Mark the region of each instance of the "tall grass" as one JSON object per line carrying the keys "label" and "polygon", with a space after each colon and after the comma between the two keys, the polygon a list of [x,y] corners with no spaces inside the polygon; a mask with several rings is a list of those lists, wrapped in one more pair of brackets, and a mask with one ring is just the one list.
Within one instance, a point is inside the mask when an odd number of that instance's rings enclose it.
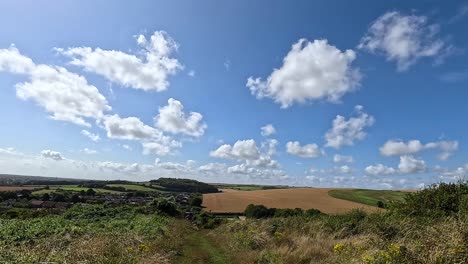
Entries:
{"label": "tall grass", "polygon": [[210,232],[210,236],[229,253],[234,263],[364,263],[368,264],[441,263],[468,263],[468,185],[463,183],[433,185],[423,191],[409,195],[405,200],[392,205],[390,210],[368,214],[358,209],[342,215],[318,215],[314,217],[295,216],[282,218],[252,219],[227,223]]}

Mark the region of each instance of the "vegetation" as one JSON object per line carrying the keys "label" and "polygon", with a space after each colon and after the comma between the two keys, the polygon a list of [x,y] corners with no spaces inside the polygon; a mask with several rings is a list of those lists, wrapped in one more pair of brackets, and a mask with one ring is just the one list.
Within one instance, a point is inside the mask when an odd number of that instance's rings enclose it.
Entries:
{"label": "vegetation", "polygon": [[408,193],[408,192],[381,190],[355,189],[338,189],[336,190],[331,190],[328,192],[330,196],[337,198],[351,201],[368,205],[375,206],[382,208],[386,208],[390,202],[395,201],[403,200]]}
{"label": "vegetation", "polygon": [[158,178],[160,179],[150,181],[150,183],[164,187],[168,191],[184,192],[203,193],[215,193],[220,191],[217,188],[209,184],[189,179],[164,178]]}
{"label": "vegetation", "polygon": [[[431,186],[423,191],[412,193],[399,202],[391,203],[388,210],[368,214],[360,210],[354,210],[346,214],[334,215],[316,214],[312,217],[308,217],[304,214],[257,219],[248,217],[246,221],[234,221],[223,224],[209,233],[209,236],[222,246],[232,263],[350,263],[381,264],[446,263],[468,263],[468,214],[467,183],[445,183]],[[250,206],[250,211],[257,212],[272,212],[260,206]]]}
{"label": "vegetation", "polygon": [[247,206],[245,212],[244,210],[244,215],[248,218],[254,218],[258,219],[263,218],[280,217],[303,216],[313,217],[322,213],[316,209],[309,209],[305,211],[300,208],[291,209],[287,208],[286,209],[272,208],[268,208],[262,205],[255,205],[251,204]]}
{"label": "vegetation", "polygon": [[122,191],[137,191],[150,192],[154,192],[155,190],[155,189],[140,185],[134,184],[108,184],[107,187],[119,188],[120,187]]}
{"label": "vegetation", "polygon": [[[92,203],[79,201],[69,209],[58,210],[48,209],[35,210],[27,207],[21,207],[21,201],[37,197],[28,190],[12,192],[0,192],[0,197],[6,201],[17,197],[14,207],[0,212],[0,263],[253,263],[354,263],[379,264],[468,263],[468,182],[432,185],[422,191],[411,193],[394,202],[389,202],[374,192],[369,192],[387,205],[388,210],[377,210],[371,213],[355,209],[344,214],[325,214],[315,209],[310,210],[269,208],[262,205],[249,205],[245,211],[246,220],[225,220],[218,215],[202,211],[200,194],[166,193],[143,205],[125,205],[108,202],[93,204],[101,195],[97,192],[92,195],[95,188],[88,188],[77,193],[68,191],[45,193],[43,199],[47,201],[70,201],[87,197]],[[136,192],[127,192],[131,198]]]}

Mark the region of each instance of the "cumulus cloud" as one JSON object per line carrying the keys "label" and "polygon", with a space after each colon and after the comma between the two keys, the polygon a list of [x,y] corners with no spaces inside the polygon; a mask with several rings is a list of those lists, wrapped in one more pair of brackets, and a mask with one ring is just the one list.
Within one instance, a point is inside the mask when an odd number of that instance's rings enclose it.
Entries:
{"label": "cumulus cloud", "polygon": [[210,156],[218,158],[230,159],[239,160],[255,160],[260,157],[260,153],[258,148],[254,140],[250,139],[251,140],[239,140],[235,142],[233,146],[226,144],[222,145],[216,150],[210,152]]}
{"label": "cumulus cloud", "polygon": [[105,112],[112,110],[106,99],[95,86],[89,84],[85,78],[79,75],[70,72],[65,68],[41,64],[36,64],[29,58],[21,54],[16,47],[12,46],[7,49],[0,49],[0,71],[6,71],[12,73],[26,75],[30,81],[16,84],[16,91],[17,97],[23,100],[32,100],[51,114],[51,119],[71,122],[83,126],[92,126],[85,120],[89,118],[98,120],[102,118]]}
{"label": "cumulus cloud", "polygon": [[451,157],[456,150],[458,150],[459,145],[457,141],[439,141],[437,142],[433,142],[427,143],[425,147],[428,149],[439,149],[440,151],[439,156],[438,154],[438,159],[442,160],[446,160]]}
{"label": "cumulus cloud", "polygon": [[182,146],[180,142],[173,140],[168,139],[168,140],[157,141],[149,142],[144,142],[142,143],[143,149],[143,154],[147,155],[152,154],[154,154],[160,156],[164,156],[172,153],[174,149],[179,148]]}
{"label": "cumulus cloud", "polygon": [[406,142],[399,140],[388,140],[383,146],[379,148],[381,155],[386,156],[398,156],[414,154],[418,153],[424,150],[431,149],[438,149],[441,153],[437,156],[441,160],[446,160],[457,150],[459,145],[457,141],[443,141],[431,142],[424,144],[419,140],[410,140]]}
{"label": "cumulus cloud", "polygon": [[410,155],[400,156],[400,162],[398,166],[400,172],[405,173],[415,173],[422,172],[426,170],[426,164],[424,160],[418,159]]}
{"label": "cumulus cloud", "polygon": [[106,50],[99,48],[94,49],[90,47],[76,47],[65,49],[57,49],[58,52],[72,59],[71,64],[83,67],[86,71],[95,73],[103,76],[109,80],[126,87],[130,87],[147,91],[165,91],[169,85],[168,77],[177,73],[183,67],[177,59],[171,57],[173,51],[177,50],[178,45],[165,31],[157,31],[148,39],[143,35],[138,35],[136,39],[138,46],[142,49],[135,55],[113,50]]}
{"label": "cumulus cloud", "polygon": [[338,149],[343,146],[349,146],[354,145],[355,140],[363,140],[367,134],[364,129],[373,125],[375,121],[374,117],[364,112],[362,106],[359,105],[355,107],[356,117],[352,117],[347,120],[346,118],[340,115],[337,115],[332,124],[332,128],[325,134],[326,146],[331,147]]}
{"label": "cumulus cloud", "polygon": [[394,168],[388,167],[382,164],[378,164],[374,165],[371,165],[366,167],[365,169],[365,173],[369,175],[379,176],[380,175],[391,175],[396,173],[397,172]]}
{"label": "cumulus cloud", "polygon": [[97,134],[92,133],[87,130],[82,130],[81,133],[82,134],[90,139],[95,142],[96,142],[100,140],[100,136]]}
{"label": "cumulus cloud", "polygon": [[231,174],[238,174],[247,175],[251,178],[254,179],[277,178],[281,178],[285,179],[288,177],[286,173],[282,170],[278,169],[261,169],[253,167],[250,167],[246,164],[239,164],[227,168],[227,172]]}
{"label": "cumulus cloud", "polygon": [[157,129],[144,124],[141,120],[136,117],[132,117],[122,118],[117,115],[107,116],[104,120],[104,126],[107,132],[107,136],[110,138],[142,141],[143,150],[143,154],[153,154],[162,156],[167,155],[172,153],[174,149],[182,147],[182,144],[168,136],[164,135],[161,131]]}
{"label": "cumulus cloud", "polygon": [[468,164],[466,164],[464,165],[459,167],[454,170],[450,171],[444,171],[440,174],[440,178],[444,179],[455,180],[466,180],[468,177]]}
{"label": "cumulus cloud", "polygon": [[64,160],[64,159],[60,152],[49,150],[45,150],[41,151],[41,157],[52,159],[57,161]]}
{"label": "cumulus cloud", "polygon": [[256,142],[252,139],[247,140],[240,140],[236,141],[233,146],[226,144],[222,145],[215,150],[210,152],[210,156],[217,158],[227,159],[240,161],[244,161],[247,166],[264,167],[278,167],[278,162],[272,158],[276,151],[276,146],[278,143],[278,141],[273,139],[263,142],[261,148],[257,147]]}
{"label": "cumulus cloud", "polygon": [[286,149],[287,153],[297,156],[305,158],[315,158],[320,156],[321,155],[321,151],[317,144],[308,144],[301,146],[299,142],[297,141],[288,141],[286,145]]}
{"label": "cumulus cloud", "polygon": [[359,70],[352,67],[352,63],[357,56],[353,50],[342,51],[335,47],[329,44],[327,40],[315,40],[311,42],[301,38],[297,43],[293,44],[291,49],[283,60],[283,65],[278,69],[274,69],[270,76],[265,81],[260,78],[249,77],[246,85],[250,90],[253,95],[260,99],[266,97],[272,98],[275,102],[281,104],[281,108],[286,108],[296,103],[304,103],[308,101],[315,101],[323,99],[333,102],[337,102],[345,94],[355,89],[359,84],[361,76]]}
{"label": "cumulus cloud", "polygon": [[351,156],[342,155],[338,154],[335,154],[333,158],[333,162],[338,163],[352,163],[354,162],[354,158]]}
{"label": "cumulus cloud", "polygon": [[393,12],[388,12],[378,18],[371,25],[366,35],[362,38],[358,47],[373,53],[382,54],[390,61],[396,62],[398,71],[405,71],[420,59],[426,57],[439,59],[450,51],[451,46],[437,36],[441,27],[437,24],[429,24],[426,16],[404,15],[395,11]]}
{"label": "cumulus cloud", "polygon": [[207,163],[209,164],[201,165],[198,169],[198,170],[203,172],[216,174],[219,175],[223,172],[222,171],[226,169],[226,165],[222,163]]}
{"label": "cumulus cloud", "polygon": [[268,124],[262,127],[261,128],[261,135],[266,137],[269,136],[270,136],[276,133],[276,131],[275,127],[271,124]]}
{"label": "cumulus cloud", "polygon": [[103,123],[107,132],[107,136],[110,138],[124,139],[131,140],[150,139],[156,137],[161,132],[154,128],[144,124],[140,119],[136,117],[132,117],[122,118],[117,115],[112,115],[105,118]]}
{"label": "cumulus cloud", "polygon": [[424,145],[418,140],[411,140],[406,143],[402,141],[390,140],[389,140],[379,149],[381,154],[385,156],[398,156],[412,154],[417,153],[424,149]]}
{"label": "cumulus cloud", "polygon": [[203,121],[203,117],[200,113],[196,112],[191,112],[188,114],[184,113],[184,107],[181,102],[171,98],[168,101],[168,105],[163,107],[159,108],[159,114],[155,118],[155,125],[164,131],[169,132],[175,134],[184,134],[189,136],[198,137],[202,136],[207,126]]}

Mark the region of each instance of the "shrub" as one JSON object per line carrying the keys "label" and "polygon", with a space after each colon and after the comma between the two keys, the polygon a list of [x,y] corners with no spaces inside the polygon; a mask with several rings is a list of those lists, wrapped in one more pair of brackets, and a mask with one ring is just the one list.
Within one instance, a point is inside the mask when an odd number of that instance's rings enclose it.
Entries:
{"label": "shrub", "polygon": [[190,204],[191,206],[200,207],[201,207],[203,201],[202,198],[198,197],[194,197],[191,201]]}
{"label": "shrub", "polygon": [[444,183],[434,184],[423,190],[413,193],[408,194],[403,201],[393,203],[391,207],[391,211],[398,214],[410,216],[423,216],[436,217],[452,215],[458,213],[460,209],[460,205],[463,209],[464,198],[468,193],[468,183],[464,182],[459,182],[457,183]]}
{"label": "shrub", "polygon": [[158,212],[171,216],[177,216],[179,215],[179,211],[177,210],[177,206],[172,202],[168,201],[167,199],[161,198],[159,199],[154,199],[151,204],[151,206],[155,208]]}
{"label": "shrub", "polygon": [[313,217],[317,216],[321,214],[321,211],[317,209],[309,209],[304,212],[304,213],[306,217]]}
{"label": "shrub", "polygon": [[262,205],[257,205],[249,204],[245,210],[244,213],[247,218],[267,218],[271,217],[275,215],[276,209],[274,208],[268,208]]}

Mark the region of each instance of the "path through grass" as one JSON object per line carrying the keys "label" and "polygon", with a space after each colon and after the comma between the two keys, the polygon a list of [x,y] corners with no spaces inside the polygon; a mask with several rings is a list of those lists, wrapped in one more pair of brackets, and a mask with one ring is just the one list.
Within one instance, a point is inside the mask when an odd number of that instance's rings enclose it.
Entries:
{"label": "path through grass", "polygon": [[183,249],[180,256],[176,259],[175,263],[188,264],[222,264],[229,263],[228,259],[221,250],[220,248],[216,247],[210,239],[206,235],[206,231],[201,230],[199,231],[195,231],[186,237]]}

